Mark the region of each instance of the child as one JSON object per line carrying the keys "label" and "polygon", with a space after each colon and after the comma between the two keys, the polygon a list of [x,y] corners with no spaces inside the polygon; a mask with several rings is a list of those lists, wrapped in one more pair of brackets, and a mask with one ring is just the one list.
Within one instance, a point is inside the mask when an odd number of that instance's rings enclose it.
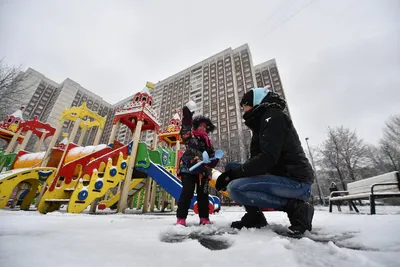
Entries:
{"label": "child", "polygon": [[202,116],[197,116],[192,119],[193,113],[191,110],[195,105],[193,101],[189,101],[182,109],[183,112],[182,125],[180,133],[182,139],[186,147],[186,150],[180,160],[180,175],[182,182],[182,191],[178,202],[177,217],[177,224],[182,225],[186,225],[186,220],[191,201],[194,194],[195,185],[197,185],[197,201],[200,220],[200,224],[206,225],[211,223],[209,219],[208,183],[211,176],[211,169],[217,165],[218,159],[208,164],[204,164],[192,171],[189,170],[193,165],[202,160],[202,154],[205,150],[209,154],[210,158],[214,156],[214,149],[212,145],[211,139],[208,134],[213,131],[215,127],[209,118]]}

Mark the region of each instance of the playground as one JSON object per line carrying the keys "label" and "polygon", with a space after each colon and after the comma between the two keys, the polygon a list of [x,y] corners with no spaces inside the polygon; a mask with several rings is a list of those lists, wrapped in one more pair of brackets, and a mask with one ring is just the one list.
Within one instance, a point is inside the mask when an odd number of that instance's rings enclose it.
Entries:
{"label": "playground", "polygon": [[[279,230],[287,227],[289,223],[284,212],[265,210],[269,225],[265,228],[222,233],[211,237],[227,245],[225,249],[216,249],[193,237],[199,234],[210,235],[219,229],[228,228],[231,221],[239,219],[245,211],[241,206],[221,207],[221,198],[230,198],[226,192],[209,196],[209,210],[213,224],[198,226],[196,195],[192,199],[187,227],[175,226],[175,216],[176,202],[182,190],[182,184],[176,172],[181,153],[180,147],[180,118],[179,111],[174,112],[166,129],[160,129],[160,124],[151,106],[152,98],[145,90],[135,95],[131,103],[116,111],[110,138],[104,144],[100,142],[105,126],[106,118],[87,108],[86,104],[64,110],[57,125],[51,126],[36,119],[23,120],[22,109],[6,117],[0,125],[0,138],[6,141],[8,145],[0,154],[0,266],[133,266],[260,266],[397,266],[400,244],[397,233],[400,222],[398,207],[380,206],[374,216],[369,215],[367,206],[360,207],[360,214],[348,211],[329,213],[328,207],[316,207],[312,232],[300,239],[294,239],[279,234]],[[125,144],[116,141],[116,134],[121,124],[131,130],[132,137],[129,143]],[[164,234],[176,234],[188,237],[180,242],[172,243],[161,242]],[[82,146],[87,130],[95,127],[97,134],[90,145]],[[154,131],[153,143],[149,145],[140,139],[142,131]],[[74,122],[71,132],[63,132],[64,122]],[[221,172],[214,170],[210,186],[215,187],[215,181]],[[27,148],[34,134],[38,139],[29,152]],[[203,161],[210,160],[204,154]]]}
{"label": "playground", "polygon": [[[146,86],[144,91],[138,92],[128,104],[117,110],[113,120],[113,128],[107,143],[99,144],[105,126],[106,118],[87,108],[86,103],[79,106],[64,110],[56,127],[40,122],[36,117],[32,120],[23,120],[22,109],[6,117],[0,126],[1,138],[8,142],[8,146],[0,155],[0,208],[18,208],[24,210],[34,209],[43,214],[56,211],[65,206],[68,213],[80,213],[86,209],[90,209],[90,213],[106,209],[123,212],[129,207],[141,208],[143,213],[153,212],[155,208],[162,206],[161,211],[169,206],[170,212],[174,210],[176,201],[179,197],[182,186],[180,179],[175,175],[181,153],[180,146],[180,120],[179,110],[174,113],[166,129],[160,129],[160,124],[152,107],[152,99]],[[116,133],[123,124],[131,131],[132,137],[129,143],[123,144],[115,140]],[[209,200],[210,213],[218,212],[222,204],[218,196],[210,195]],[[86,134],[90,128],[95,128],[97,132],[92,145],[82,146]],[[155,131],[151,146],[140,140],[141,133],[150,130]],[[33,152],[26,149],[32,135],[36,135],[38,139]],[[73,122],[73,129],[69,132],[62,132],[65,122]],[[195,195],[189,208],[197,213],[197,203]],[[214,180],[209,184],[214,185],[219,172],[214,169]],[[50,136],[46,151],[42,146]]]}

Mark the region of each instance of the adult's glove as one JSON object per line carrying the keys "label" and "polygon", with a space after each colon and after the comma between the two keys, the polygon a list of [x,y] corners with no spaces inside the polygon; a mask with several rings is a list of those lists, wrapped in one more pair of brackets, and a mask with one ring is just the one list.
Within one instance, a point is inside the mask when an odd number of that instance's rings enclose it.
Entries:
{"label": "adult's glove", "polygon": [[232,171],[226,171],[219,175],[216,182],[216,189],[219,191],[225,191],[227,186],[232,180],[231,176],[230,178],[231,172]]}

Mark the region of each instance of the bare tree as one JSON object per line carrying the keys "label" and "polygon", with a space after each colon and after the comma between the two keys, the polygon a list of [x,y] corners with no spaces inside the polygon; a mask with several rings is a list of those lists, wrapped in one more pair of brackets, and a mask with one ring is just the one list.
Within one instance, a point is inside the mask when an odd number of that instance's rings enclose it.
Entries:
{"label": "bare tree", "polygon": [[329,133],[328,138],[323,144],[320,152],[322,155],[321,163],[326,169],[335,171],[341,183],[344,190],[346,190],[345,172],[345,168],[343,164],[343,160],[341,159],[340,152],[340,148],[339,141],[335,135],[331,133],[329,128]]}
{"label": "bare tree", "polygon": [[364,167],[367,162],[368,156],[368,150],[362,139],[358,138],[355,132],[341,126],[336,128],[328,128],[328,138],[324,143],[321,150],[323,157],[322,161],[326,167],[331,170],[335,170],[344,189],[346,189],[346,182],[350,181],[355,181],[359,175],[361,167]]}
{"label": "bare tree", "polygon": [[395,116],[391,116],[386,122],[385,127],[383,130],[384,137],[380,141],[380,148],[381,156],[383,157],[383,161],[389,166],[388,171],[396,171],[394,170],[400,171],[400,114]]}
{"label": "bare tree", "polygon": [[381,140],[380,145],[380,151],[381,155],[384,159],[383,158],[384,161],[388,167],[387,171],[400,171],[400,148],[391,142],[387,140]]}
{"label": "bare tree", "polygon": [[389,143],[398,148],[400,147],[400,115],[397,115],[389,117],[388,121],[386,121],[386,125],[383,131],[384,132],[384,136],[383,140]]}
{"label": "bare tree", "polygon": [[336,129],[336,133],[338,136],[342,146],[340,153],[344,161],[349,175],[352,181],[356,181],[356,172],[360,167],[365,165],[367,159],[367,155],[368,151],[367,146],[362,139],[359,139],[354,130],[353,132],[346,128],[341,127]]}
{"label": "bare tree", "polygon": [[11,67],[6,64],[2,58],[0,61],[0,119],[2,119],[11,112],[12,112],[16,105],[19,105],[24,93],[30,86],[22,86],[25,79],[24,75],[21,71],[21,66],[15,67],[16,66]]}

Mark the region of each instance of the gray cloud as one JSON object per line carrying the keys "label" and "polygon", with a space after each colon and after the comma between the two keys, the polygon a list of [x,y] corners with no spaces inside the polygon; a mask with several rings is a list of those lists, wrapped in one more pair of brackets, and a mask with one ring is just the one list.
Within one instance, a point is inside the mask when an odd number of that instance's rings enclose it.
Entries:
{"label": "gray cloud", "polygon": [[378,140],[384,120],[391,114],[398,113],[400,76],[399,49],[400,2],[388,0],[340,1],[315,1],[301,10],[310,0],[213,1],[209,0],[190,3],[186,1],[40,1],[0,1],[0,57],[4,57],[10,64],[21,64],[36,69],[57,82],[69,77],[113,104],[143,88],[146,81],[157,82],[229,47],[234,48],[245,43],[249,44],[255,65],[272,58],[276,58],[294,122],[302,139],[308,136],[313,146],[324,140],[326,127],[343,125],[357,130],[359,136],[372,143]]}

